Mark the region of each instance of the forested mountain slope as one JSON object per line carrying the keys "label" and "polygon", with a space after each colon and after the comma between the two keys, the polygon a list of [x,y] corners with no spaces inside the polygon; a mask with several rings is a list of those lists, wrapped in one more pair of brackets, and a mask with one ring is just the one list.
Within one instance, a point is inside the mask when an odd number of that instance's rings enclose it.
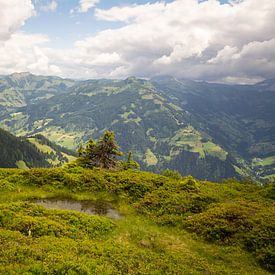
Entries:
{"label": "forested mountain slope", "polygon": [[1,129],[0,130],[0,167],[9,168],[16,168],[16,167],[25,169],[33,167],[53,167],[62,165],[70,160],[75,159],[71,152],[67,150],[55,145],[42,136],[37,136],[26,138],[19,138]]}
{"label": "forested mountain slope", "polygon": [[[190,174],[201,179],[217,180],[228,177],[237,176],[251,176],[257,178],[269,177],[275,174],[275,145],[274,141],[275,133],[275,80],[271,79],[255,85],[231,85],[215,84],[178,79],[168,76],[157,77],[150,80],[144,80],[131,77],[124,80],[93,80],[81,81],[65,80],[55,77],[41,77],[25,73],[2,77],[0,81],[0,126],[18,135],[42,134],[50,140],[70,149],[75,149],[82,140],[86,141],[90,137],[98,138],[105,130],[111,130],[116,133],[117,139],[124,152],[132,150],[136,159],[140,162],[143,168],[154,171],[160,171],[166,168],[179,170],[183,174]],[[6,96],[12,94],[12,99],[8,100]]]}

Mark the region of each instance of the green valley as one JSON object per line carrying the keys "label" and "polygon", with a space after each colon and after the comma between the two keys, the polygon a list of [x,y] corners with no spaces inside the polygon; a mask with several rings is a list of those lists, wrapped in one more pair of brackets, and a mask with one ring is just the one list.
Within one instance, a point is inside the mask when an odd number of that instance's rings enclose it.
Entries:
{"label": "green valley", "polygon": [[[112,80],[104,79],[79,81],[21,73],[2,77],[0,81],[0,126],[18,136],[29,136],[41,134],[51,141],[74,151],[82,141],[86,142],[90,137],[97,138],[108,129],[114,131],[124,153],[131,150],[143,169],[159,172],[167,168],[180,171],[184,175],[192,175],[200,179],[219,180],[230,177],[251,177],[258,180],[272,177],[275,172],[275,162],[269,161],[255,162],[255,159],[272,160],[275,155],[274,133],[275,135],[274,108],[275,101],[274,78],[255,85],[230,85],[198,82],[166,76],[162,76],[147,80],[130,77],[124,80]],[[12,98],[6,97],[8,93]],[[12,89],[13,93],[8,92]]]}

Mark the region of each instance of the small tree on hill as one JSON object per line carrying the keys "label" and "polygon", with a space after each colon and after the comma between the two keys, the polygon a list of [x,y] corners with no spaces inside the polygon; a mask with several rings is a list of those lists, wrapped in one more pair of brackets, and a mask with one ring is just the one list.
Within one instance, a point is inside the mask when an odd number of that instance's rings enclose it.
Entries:
{"label": "small tree on hill", "polygon": [[140,168],[140,167],[139,163],[133,160],[132,155],[132,151],[129,151],[127,158],[127,160],[122,162],[121,161],[122,167],[125,170],[133,169],[134,170],[139,170]]}
{"label": "small tree on hill", "polygon": [[122,156],[123,154],[119,149],[119,147],[116,142],[114,132],[106,131],[102,137],[101,137],[97,143],[97,155],[96,153],[97,166],[98,166],[102,168],[107,168],[107,169],[116,167],[117,162],[116,157],[118,156]]}
{"label": "small tree on hill", "polygon": [[86,167],[91,168],[95,166],[96,166],[97,158],[97,146],[96,142],[92,139],[89,139],[87,143],[86,144],[85,149],[82,150],[82,154],[80,157],[80,162],[86,166]]}
{"label": "small tree on hill", "polygon": [[106,131],[104,134],[97,142],[91,139],[87,142],[85,150],[81,144],[78,150],[79,156],[78,160],[79,164],[89,168],[98,167],[108,169],[115,168],[118,163],[117,156],[121,156],[122,152],[120,151],[115,139],[115,134],[110,131]]}
{"label": "small tree on hill", "polygon": [[79,157],[83,156],[84,151],[82,141],[78,149],[77,150],[78,155]]}

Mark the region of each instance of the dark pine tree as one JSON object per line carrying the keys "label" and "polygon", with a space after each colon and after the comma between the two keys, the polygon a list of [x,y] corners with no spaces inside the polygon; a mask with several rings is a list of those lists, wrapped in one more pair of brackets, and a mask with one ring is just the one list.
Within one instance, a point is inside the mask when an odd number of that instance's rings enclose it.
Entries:
{"label": "dark pine tree", "polygon": [[78,162],[82,165],[89,168],[98,167],[108,169],[115,168],[118,164],[117,157],[123,155],[119,148],[115,139],[115,134],[110,131],[106,131],[104,134],[97,142],[92,139],[87,142],[85,150],[81,144],[78,150],[79,157]]}
{"label": "dark pine tree", "polygon": [[113,168],[115,168],[118,162],[117,160],[117,156],[122,156],[122,152],[120,151],[115,139],[115,135],[114,132],[108,131],[106,131],[102,137],[101,137],[97,143],[97,152],[96,156],[97,164],[99,167],[108,169]]}

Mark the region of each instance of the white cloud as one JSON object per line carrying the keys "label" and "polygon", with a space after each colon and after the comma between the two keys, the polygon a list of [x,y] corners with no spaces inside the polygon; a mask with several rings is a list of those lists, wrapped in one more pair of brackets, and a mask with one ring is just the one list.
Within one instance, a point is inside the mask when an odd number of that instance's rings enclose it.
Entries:
{"label": "white cloud", "polygon": [[34,56],[36,57],[33,63],[28,65],[27,67],[28,71],[35,72],[39,74],[49,74],[47,73],[56,74],[60,74],[61,72],[60,68],[58,66],[50,64],[49,58],[39,47],[35,46],[34,45],[33,50]]}
{"label": "white cloud", "polygon": [[10,39],[4,42],[0,43],[0,74],[10,74],[14,72],[28,71],[33,73],[40,74],[60,74],[61,70],[56,65],[51,63],[48,56],[44,52],[41,46],[50,40],[46,36],[37,34],[33,35],[18,32],[11,35]]}
{"label": "white cloud", "polygon": [[4,74],[23,71],[29,71],[40,74],[56,74],[61,72],[58,67],[50,62],[49,57],[44,54],[42,46],[49,41],[47,36],[39,34],[28,34],[20,32],[20,28],[25,22],[29,18],[35,14],[31,0],[0,0],[0,57],[1,55],[0,64],[0,74]]}
{"label": "white cloud", "polygon": [[95,10],[95,16],[99,19],[109,21],[121,21],[128,22],[132,20],[137,21],[142,18],[142,20],[147,19],[147,20],[151,18],[152,17],[157,16],[162,12],[165,10],[165,4],[164,2],[160,3],[156,2],[158,3],[152,4],[148,3],[144,5],[138,5],[119,7],[112,7],[112,8],[108,10],[98,9]]}
{"label": "white cloud", "polygon": [[[258,0],[231,1],[231,4],[221,5],[217,0],[210,0],[199,3],[195,0],[177,0],[171,3],[159,2],[150,4],[121,7],[114,7],[108,10],[96,9],[96,17],[100,20],[125,22],[125,26],[118,29],[104,31],[95,36],[76,43],[76,47],[79,52],[88,52],[95,55],[105,53],[116,52],[121,57],[116,68],[106,66],[105,75],[124,77],[128,75],[149,76],[157,74],[171,74],[175,76],[211,80],[221,80],[227,77],[234,79],[255,79],[261,77],[267,77],[274,74],[273,63],[275,59],[275,51],[270,51],[266,62],[262,61],[260,69],[258,57],[253,59],[252,55],[248,58],[245,54],[251,47],[251,43],[257,43],[258,51],[264,49],[258,56],[263,60],[267,52],[267,46],[275,36],[275,26],[273,22],[275,17],[275,2],[268,0],[262,0],[260,4]],[[253,54],[257,55],[254,50]]]}
{"label": "white cloud", "polygon": [[101,0],[80,0],[79,3],[78,7],[75,8],[71,10],[71,13],[77,12],[81,13],[85,13],[90,9],[96,6],[100,1]]}
{"label": "white cloud", "polygon": [[41,10],[46,12],[50,11],[52,12],[56,11],[58,5],[56,1],[52,1],[46,5],[41,6],[40,8]]}
{"label": "white cloud", "polygon": [[215,57],[207,61],[208,63],[213,64],[223,63],[230,62],[230,60],[238,58],[238,53],[237,55],[238,49],[237,47],[231,47],[227,45],[223,49],[219,51]]}
{"label": "white cloud", "polygon": [[8,39],[11,35],[13,33],[19,29],[29,17],[31,17],[34,13],[34,8],[32,4],[31,0],[0,0],[0,41]]}
{"label": "white cloud", "polygon": [[243,84],[253,84],[258,83],[264,80],[264,78],[260,77],[231,77],[229,76],[224,78],[219,81],[214,81],[217,82],[231,84],[236,84],[234,83]]}
{"label": "white cloud", "polygon": [[[57,74],[62,76],[86,78],[93,77],[105,77],[122,78],[131,75],[142,77],[148,77],[160,74],[169,74],[179,77],[224,82],[251,82],[274,75],[275,69],[275,2],[268,0],[253,0],[233,1],[229,4],[221,4],[216,0],[201,1],[193,0],[176,0],[170,3],[160,2],[120,7],[115,7],[106,10],[96,9],[95,14],[98,20],[117,21],[123,22],[124,26],[114,29],[107,29],[85,39],[76,42],[72,49],[53,49],[45,46],[46,38],[42,36],[30,36],[26,34],[18,33],[18,29],[33,12],[33,8],[30,1],[24,0],[12,1],[25,4],[18,14],[8,21],[1,18],[8,18],[12,11],[13,5],[0,10],[0,29],[0,40],[6,39],[4,44],[0,42],[0,54],[5,57],[0,62],[0,73],[22,70],[30,70],[34,73],[49,74]],[[85,12],[99,1],[79,1],[79,7],[74,11]],[[23,39],[30,39],[28,47]],[[0,2],[9,3],[9,1],[0,0]],[[15,55],[19,61],[15,63]],[[15,52],[14,56],[10,48]]]}

